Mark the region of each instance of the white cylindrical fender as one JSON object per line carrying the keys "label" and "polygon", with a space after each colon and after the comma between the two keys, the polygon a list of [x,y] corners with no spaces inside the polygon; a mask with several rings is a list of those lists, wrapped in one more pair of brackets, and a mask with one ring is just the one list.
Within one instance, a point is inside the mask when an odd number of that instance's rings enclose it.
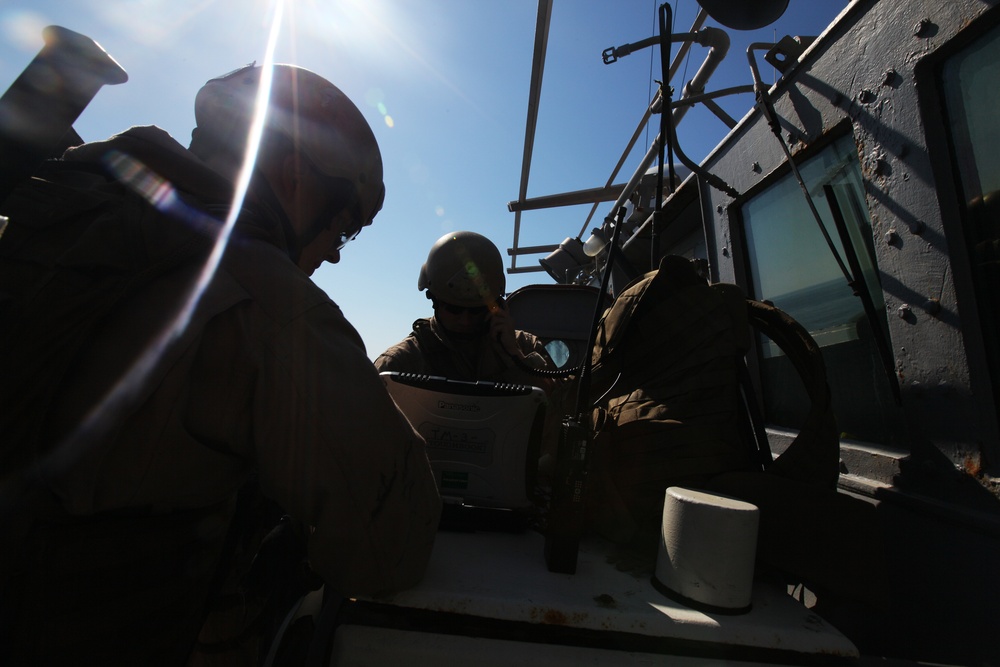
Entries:
{"label": "white cylindrical fender", "polygon": [[759,509],[753,504],[723,495],[671,486],[665,493],[661,539],[653,583],[667,595],[698,608],[724,613],[742,613],[750,610],[759,517]]}

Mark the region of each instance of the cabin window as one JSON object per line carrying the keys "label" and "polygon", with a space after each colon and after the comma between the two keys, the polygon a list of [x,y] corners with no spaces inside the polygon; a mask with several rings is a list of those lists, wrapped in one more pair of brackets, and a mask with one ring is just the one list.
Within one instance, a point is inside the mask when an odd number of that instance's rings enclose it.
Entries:
{"label": "cabin window", "polygon": [[1000,28],[994,28],[946,62],[942,74],[942,81],[954,163],[958,167],[959,185],[964,205],[962,224],[968,248],[983,335],[995,392],[1000,392],[1000,272],[1000,150],[1000,123],[997,119],[997,111],[1000,107]]}
{"label": "cabin window", "polygon": [[[879,355],[874,336],[885,336],[888,328],[874,252],[871,225],[865,202],[862,175],[853,138],[846,135],[800,166],[801,173],[834,246],[845,265],[850,267],[824,186],[829,186],[845,222],[851,251],[855,254],[877,314],[874,324],[867,319],[862,300],[854,294],[809,209],[801,187],[790,173],[743,204],[742,213],[753,297],[773,304],[793,317],[809,331],[822,350],[839,428],[844,437],[882,443],[892,442],[891,428],[883,416],[893,411],[894,402],[891,385]],[[809,406],[805,391],[790,361],[771,340],[761,337],[758,344],[763,399],[767,423],[794,429],[804,422]]]}
{"label": "cabin window", "polygon": [[570,348],[564,340],[558,339],[550,341],[544,345],[545,349],[551,360],[557,369],[563,368],[569,360],[571,353]]}

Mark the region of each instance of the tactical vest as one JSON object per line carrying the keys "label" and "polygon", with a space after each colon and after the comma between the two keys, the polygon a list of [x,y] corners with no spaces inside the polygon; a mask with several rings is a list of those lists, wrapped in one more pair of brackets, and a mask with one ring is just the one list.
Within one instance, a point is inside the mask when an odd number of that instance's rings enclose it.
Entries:
{"label": "tactical vest", "polygon": [[[658,534],[665,489],[673,485],[703,488],[715,475],[761,469],[826,489],[836,486],[839,445],[822,358],[810,335],[790,317],[771,306],[747,299],[737,285],[704,283],[685,258],[665,256],[658,269],[642,277],[624,289],[600,321],[593,357],[592,396],[603,396],[593,421],[600,426],[594,445],[592,509],[597,529],[613,539],[626,542],[640,534]],[[739,380],[750,341],[751,324],[777,343],[790,358],[805,383],[812,409],[793,444],[774,463],[760,459]]]}
{"label": "tactical vest", "polygon": [[739,365],[749,344],[744,297],[729,286],[710,286],[700,279],[683,258],[667,257],[658,269],[639,279],[621,293],[600,321],[593,356],[592,395],[605,395],[603,425],[595,440],[593,468],[597,492],[595,504],[599,515],[610,506],[617,507],[616,518],[608,517],[604,532],[617,539],[627,540],[638,531],[657,531],[664,490],[671,485],[695,486],[716,473],[751,467],[750,447],[740,430]]}

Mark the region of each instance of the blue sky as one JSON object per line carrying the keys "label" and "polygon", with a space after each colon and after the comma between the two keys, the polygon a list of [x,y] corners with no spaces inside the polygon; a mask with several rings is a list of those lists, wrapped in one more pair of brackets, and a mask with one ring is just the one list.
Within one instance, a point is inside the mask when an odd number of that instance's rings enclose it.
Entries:
{"label": "blue sky", "polygon": [[[343,89],[365,113],[379,141],[385,164],[386,204],[374,223],[346,248],[338,266],[326,265],[313,276],[360,332],[372,357],[407,334],[414,319],[430,314],[429,301],[415,288],[419,269],[434,241],[445,233],[466,229],[486,235],[505,253],[513,241],[513,217],[506,205],[518,195],[537,4],[530,0],[287,0],[275,59],[313,69]],[[6,0],[0,7],[0,89],[6,89],[42,46],[41,28],[54,23],[94,38],[130,73],[127,84],[104,87],[74,126],[85,140],[103,139],[132,125],[158,125],[186,146],[193,126],[193,97],[206,80],[263,57],[276,0]],[[659,3],[646,0],[554,0],[528,197],[603,186],[645,111],[660,75],[656,49],[645,49],[608,66],[602,63],[601,51],[655,34]],[[791,35],[817,35],[848,4],[846,0],[794,0],[776,25],[751,32],[727,30],[733,42],[728,57],[710,81],[709,90],[750,82],[745,45]],[[585,206],[524,213],[521,222],[520,246],[554,244],[579,232],[591,207]],[[683,151],[699,161],[726,135],[725,125],[699,105],[687,114],[678,131]],[[699,7],[694,0],[673,0],[676,32],[688,32]],[[673,83],[677,91],[699,68],[707,50],[696,45]],[[615,182],[625,182],[655,135],[655,128],[643,136]],[[737,120],[752,107],[752,95],[737,95],[720,103]],[[543,272],[507,275],[508,291],[533,282],[552,282]],[[539,256],[521,256],[517,266],[536,265]],[[774,74],[765,66],[761,74],[770,82]]]}

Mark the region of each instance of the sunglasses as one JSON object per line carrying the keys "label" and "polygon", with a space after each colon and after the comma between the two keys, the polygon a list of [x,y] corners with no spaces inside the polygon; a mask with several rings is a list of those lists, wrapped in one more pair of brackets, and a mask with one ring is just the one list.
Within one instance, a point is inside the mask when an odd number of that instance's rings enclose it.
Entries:
{"label": "sunglasses", "polygon": [[339,252],[341,250],[350,242],[354,240],[360,233],[364,225],[355,224],[347,230],[341,231],[339,239],[335,249]]}
{"label": "sunglasses", "polygon": [[362,216],[360,208],[360,203],[356,198],[352,204],[352,213],[355,221],[353,225],[346,230],[341,232],[336,250],[340,251],[350,242],[354,240],[360,233],[364,227],[372,224],[374,218],[381,209],[384,201],[385,190],[383,186],[373,210],[367,219]]}
{"label": "sunglasses", "polygon": [[350,188],[351,192],[349,205],[353,223],[346,229],[341,231],[336,245],[334,249],[339,252],[349,243],[356,238],[364,227],[371,224],[375,216],[381,208],[384,198],[384,186],[380,193],[379,198],[374,209],[367,218],[362,214],[356,188],[345,179],[341,178],[330,177],[323,172],[307,157],[303,156],[304,160],[326,185],[327,190],[333,193],[342,193],[333,196],[328,208],[328,213],[321,215],[321,219],[334,216],[340,209],[340,205],[336,203],[346,196],[343,189]]}
{"label": "sunglasses", "polygon": [[461,306],[439,302],[435,302],[435,307],[440,308],[449,313],[455,315],[460,315],[467,312],[472,315],[476,315],[480,316],[485,315],[488,311],[488,306],[479,306],[469,307]]}

